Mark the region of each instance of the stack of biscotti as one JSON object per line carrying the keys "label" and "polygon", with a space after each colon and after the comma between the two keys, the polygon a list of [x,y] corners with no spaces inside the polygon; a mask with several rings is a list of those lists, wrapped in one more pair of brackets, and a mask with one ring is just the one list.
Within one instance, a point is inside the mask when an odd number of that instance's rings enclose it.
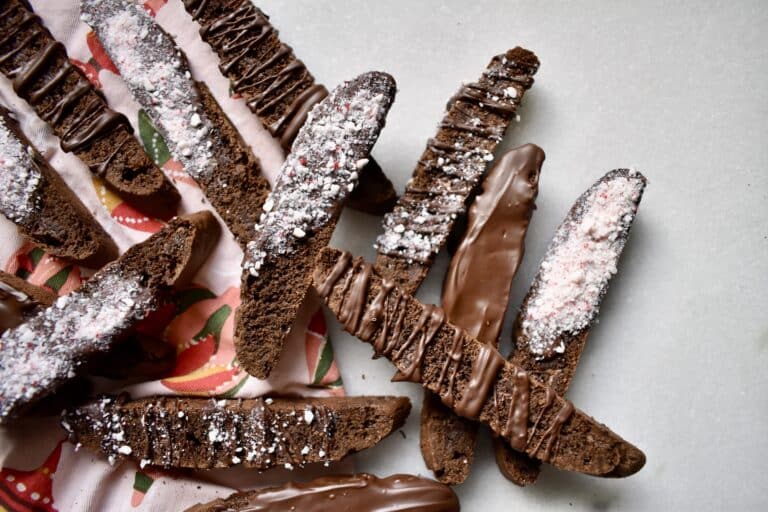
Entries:
{"label": "stack of biscotti", "polygon": [[262,212],[262,206],[269,192],[269,185],[262,172],[260,164],[204,83],[194,81],[186,57],[174,41],[138,3],[122,0],[81,0],[82,19],[93,28],[131,92],[165,140],[175,159],[179,160],[188,174],[200,185],[208,199],[242,246],[255,236],[254,229]]}
{"label": "stack of biscotti", "polygon": [[262,470],[279,466],[289,468],[320,462],[329,463],[374,445],[403,425],[410,410],[409,399],[401,397],[354,397],[255,399],[221,400],[200,398],[158,397],[131,401],[125,396],[104,398],[63,414],[62,424],[69,434],[70,440],[107,456],[111,463],[118,458],[129,458],[140,462],[141,467],[149,465],[171,468],[219,468],[239,465]]}
{"label": "stack of biscotti", "polygon": [[[233,90],[245,99],[249,108],[258,116],[264,125],[287,151],[292,144],[313,107],[328,95],[327,88],[318,84],[303,62],[294,55],[292,48],[281,41],[278,32],[271,24],[268,17],[249,0],[184,0],[185,8],[201,26],[200,34],[220,58],[220,70],[230,81]],[[361,175],[360,184],[350,196],[350,206],[365,212],[379,215],[391,210],[397,198],[392,184],[375,161],[370,158],[365,170]]]}
{"label": "stack of biscotti", "polygon": [[72,191],[30,143],[8,111],[0,107],[0,207],[0,212],[17,225],[23,235],[51,254],[83,263],[87,266],[100,267],[118,256],[118,250],[112,239],[96,221]]}
{"label": "stack of biscotti", "polygon": [[395,94],[395,81],[390,75],[370,71],[340,85],[311,111],[309,118],[300,130],[273,191],[264,205],[265,214],[257,227],[257,234],[248,244],[245,251],[241,287],[241,303],[236,312],[235,343],[239,362],[249,374],[266,379],[280,358],[284,344],[307,292],[311,286],[315,257],[329,242],[342,208],[356,184],[385,120]]}
{"label": "stack of biscotti", "polygon": [[464,213],[468,199],[482,178],[487,163],[493,159],[492,153],[502,138],[510,122],[517,117],[516,110],[524,94],[533,85],[533,76],[539,68],[539,60],[531,51],[517,47],[494,57],[478,81],[464,85],[448,104],[447,111],[434,138],[430,140],[403,194],[392,212],[384,216],[383,232],[376,241],[377,256],[376,267],[384,275],[392,279],[406,291],[414,292],[424,279],[437,254],[446,242],[458,217]]}
{"label": "stack of biscotti", "polygon": [[222,512],[240,510],[298,510],[304,512],[335,510],[377,512],[459,512],[459,501],[451,488],[433,481],[411,475],[399,474],[384,478],[380,478],[367,474],[325,476],[305,483],[291,482],[281,486],[236,493],[226,498],[191,507],[186,512]]}
{"label": "stack of biscotti", "polygon": [[21,414],[32,405],[52,393],[87,369],[92,358],[112,350],[130,334],[136,322],[145,317],[172,286],[188,282],[218,240],[218,224],[209,212],[200,213],[176,218],[160,231],[145,241],[132,247],[117,260],[104,267],[78,289],[57,299],[51,307],[42,310],[17,327],[8,330],[0,336],[0,424]]}
{"label": "stack of biscotti", "polygon": [[517,450],[558,468],[602,477],[623,477],[637,472],[645,464],[645,456],[640,450],[573,406],[547,386],[521,368],[505,360],[496,349],[471,337],[462,329],[445,321],[445,313],[435,306],[425,305],[394,285],[393,281],[380,277],[370,264],[334,249],[327,248],[320,254],[315,274],[315,287],[348,332],[373,345],[377,355],[385,355],[398,369],[400,379],[418,383],[439,396],[443,402],[461,416],[483,423]]}
{"label": "stack of biscotti", "polygon": [[[442,306],[449,321],[466,330],[468,334],[497,348],[502,325],[508,305],[512,281],[522,260],[527,230],[535,206],[539,177],[545,153],[536,146],[529,144],[509,151],[497,160],[484,179],[482,192],[477,195],[469,210],[466,231],[452,259],[443,283]],[[441,482],[452,485],[462,483],[468,476],[474,456],[477,423],[454,414],[436,395],[426,392],[421,417],[420,446],[426,464]]]}
{"label": "stack of biscotti", "polygon": [[6,0],[0,9],[0,71],[11,80],[15,91],[30,104],[38,115],[49,124],[60,141],[62,149],[79,157],[95,175],[99,176],[122,197],[144,212],[166,219],[174,214],[179,200],[178,193],[158,167],[154,164],[133,135],[128,121],[124,116],[109,109],[102,95],[95,90],[81,71],[70,63],[63,45],[57,42],[23,0]]}

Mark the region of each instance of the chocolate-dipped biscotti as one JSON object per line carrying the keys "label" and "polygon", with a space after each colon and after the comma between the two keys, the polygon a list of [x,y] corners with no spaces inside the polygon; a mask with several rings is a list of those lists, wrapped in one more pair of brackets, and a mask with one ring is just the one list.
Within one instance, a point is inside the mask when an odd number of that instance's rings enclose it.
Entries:
{"label": "chocolate-dipped biscotti", "polygon": [[31,105],[38,115],[52,127],[54,133],[61,141],[61,148],[78,156],[94,174],[100,177],[122,197],[144,212],[164,218],[174,215],[179,198],[178,192],[144,151],[135,137],[127,119],[109,108],[101,94],[95,90],[81,71],[70,63],[64,46],[54,38],[23,0],[6,0],[0,8],[0,71],[11,80],[15,91]]}
{"label": "chocolate-dipped biscotti", "polygon": [[139,461],[141,466],[150,465],[168,468],[219,468],[240,465],[261,470],[279,466],[289,469],[311,463],[337,461],[352,453],[371,447],[402,426],[410,410],[410,401],[403,397],[387,397],[271,398],[221,400],[201,398],[159,397],[129,401],[126,396],[102,398],[62,415],[62,424],[69,434],[70,440],[107,456],[111,462],[124,457]]}
{"label": "chocolate-dipped biscotti", "polygon": [[[243,97],[251,111],[257,115],[268,130],[280,143],[288,151],[312,108],[328,95],[327,88],[318,84],[303,62],[294,55],[292,48],[281,41],[278,32],[271,24],[268,17],[249,0],[184,0],[185,8],[201,26],[200,35],[209,44],[220,59],[219,69],[230,81],[232,89]],[[390,210],[397,198],[392,184],[375,161],[370,158],[366,170],[361,176],[359,187],[350,195],[350,206],[365,212],[380,215]]]}
{"label": "chocolate-dipped biscotti", "polygon": [[533,76],[540,66],[537,57],[530,51],[517,47],[494,57],[478,81],[463,86],[448,104],[447,111],[434,138],[430,140],[403,194],[392,212],[383,218],[383,232],[376,241],[377,257],[376,266],[381,275],[388,277],[408,292],[414,292],[424,279],[437,254],[446,242],[457,218],[465,212],[467,200],[483,176],[487,163],[493,159],[492,153],[501,140],[508,125],[516,116],[516,110],[524,94],[533,84]]}
{"label": "chocolate-dipped biscotti", "polygon": [[[597,318],[600,303],[607,290],[611,278],[617,271],[617,265],[635,217],[646,183],[645,177],[637,171],[621,169],[608,172],[578,199],[556,232],[539,270],[518,314],[514,336],[515,349],[509,358],[511,362],[529,372],[532,378],[547,384],[561,396],[567,391],[586,341],[591,326]],[[503,445],[496,448],[497,461],[501,470],[510,480],[521,485],[532,484],[539,474],[538,464]]]}
{"label": "chocolate-dipped biscotti", "polygon": [[330,510],[364,512],[459,512],[460,508],[458,498],[449,487],[427,479],[407,474],[399,474],[384,478],[364,474],[326,476],[304,483],[290,482],[281,486],[236,493],[224,499],[219,499],[189,508],[186,512],[211,512],[289,510],[308,512],[324,512]]}
{"label": "chocolate-dipped biscotti", "polygon": [[[507,152],[497,160],[484,179],[482,192],[478,194],[469,211],[466,232],[452,259],[443,284],[442,305],[448,321],[463,329],[471,336],[496,348],[507,308],[512,281],[522,260],[526,233],[538,192],[538,179],[545,156],[539,147],[529,144]],[[452,485],[462,483],[468,475],[473,461],[477,423],[457,415],[441,402],[440,398],[426,390],[422,409],[420,439],[421,450],[426,464],[440,481]]]}
{"label": "chocolate-dipped biscotti", "polygon": [[194,81],[186,57],[170,36],[151,17],[141,5],[125,0],[81,0],[82,19],[93,28],[131,92],[166,141],[174,157],[181,162],[186,172],[200,185],[208,199],[243,247],[255,234],[254,229],[262,212],[262,206],[269,192],[269,185],[262,172],[260,164],[204,83]]}
{"label": "chocolate-dipped biscotti", "polygon": [[373,345],[377,355],[384,355],[392,361],[399,371],[395,380],[409,380],[420,384],[437,395],[459,415],[485,424],[519,451],[561,469],[606,477],[625,477],[639,471],[645,463],[645,456],[641,451],[581,411],[522,369],[505,360],[496,349],[471,337],[463,330],[445,321],[445,312],[436,306],[424,305],[394,285],[393,281],[379,277],[372,267],[360,259],[353,260],[349,253],[327,248],[319,255],[314,276],[317,291],[348,332]]}
{"label": "chocolate-dipped biscotti", "polygon": [[207,211],[173,219],[164,229],[144,241],[132,247],[117,260],[104,267],[78,289],[57,299],[51,307],[41,310],[26,322],[0,335],[0,424],[22,414],[26,408],[52,393],[84,371],[92,359],[113,349],[130,334],[134,325],[156,307],[158,301],[172,286],[188,282],[218,240],[219,228],[212,214]]}
{"label": "chocolate-dipped biscotti", "polygon": [[378,136],[395,95],[395,82],[388,74],[369,72],[342,84],[313,109],[307,122],[300,130],[292,150],[284,164],[274,189],[264,205],[265,214],[257,227],[256,237],[248,243],[245,251],[241,287],[242,302],[236,311],[235,344],[239,361],[244,369],[258,378],[266,378],[280,358],[285,340],[311,283],[316,254],[328,244],[341,210],[358,181],[358,177]]}
{"label": "chocolate-dipped biscotti", "polygon": [[0,201],[0,212],[17,225],[23,235],[51,254],[79,262],[87,266],[98,268],[119,256],[117,246],[73,192],[31,144],[8,111],[0,106]]}

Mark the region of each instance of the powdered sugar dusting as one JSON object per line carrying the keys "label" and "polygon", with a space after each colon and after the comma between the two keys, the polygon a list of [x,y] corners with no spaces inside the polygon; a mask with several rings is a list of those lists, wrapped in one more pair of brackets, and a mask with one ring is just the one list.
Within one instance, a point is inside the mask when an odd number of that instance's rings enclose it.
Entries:
{"label": "powdered sugar dusting", "polygon": [[4,333],[0,338],[0,419],[13,415],[18,409],[43,397],[58,385],[74,377],[83,363],[83,358],[89,354],[109,350],[115,339],[125,332],[136,320],[144,317],[154,304],[154,293],[142,285],[138,276],[122,276],[113,270],[96,275],[79,289],[58,299],[51,307],[40,311],[25,323]]}
{"label": "powdered sugar dusting", "polygon": [[35,164],[32,157],[33,149],[24,145],[9,128],[5,119],[0,118],[0,192],[0,212],[13,222],[23,225],[37,209],[39,204],[38,190],[41,184],[41,172]]}
{"label": "powdered sugar dusting", "polygon": [[212,124],[200,107],[200,99],[185,58],[170,36],[161,29],[141,6],[129,0],[81,0],[82,19],[93,28],[131,91],[165,139],[175,158],[181,161],[186,171],[195,179],[209,175],[217,165],[213,155]]}
{"label": "powdered sugar dusting", "polygon": [[539,358],[565,352],[565,346],[562,338],[563,334],[576,334],[589,326],[596,317],[600,302],[610,279],[617,271],[617,263],[636,212],[645,184],[645,177],[634,171],[619,170],[611,172],[596,183],[580,198],[567,218],[559,228],[542,263],[533,288],[523,309],[521,320],[522,333],[528,340],[529,350]]}
{"label": "powdered sugar dusting", "polygon": [[266,201],[262,218],[256,227],[256,237],[247,244],[243,266],[251,275],[256,276],[268,255],[279,256],[292,253],[298,241],[319,230],[333,218],[358,182],[359,173],[367,162],[367,157],[379,133],[392,100],[394,82],[388,75],[372,72],[340,85],[325,99],[313,108],[298,135],[282,168],[275,188]]}

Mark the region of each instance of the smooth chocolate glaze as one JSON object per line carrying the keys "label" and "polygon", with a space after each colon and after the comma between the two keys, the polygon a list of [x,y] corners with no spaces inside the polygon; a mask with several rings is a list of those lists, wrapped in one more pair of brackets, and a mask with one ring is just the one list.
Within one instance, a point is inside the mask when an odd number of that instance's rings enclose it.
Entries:
{"label": "smooth chocolate glaze", "polygon": [[451,322],[461,326],[472,336],[482,341],[497,345],[509,299],[511,284],[524,255],[524,241],[537,196],[539,174],[545,157],[543,151],[535,145],[529,144],[505,153],[490,170],[484,181],[483,189],[469,210],[467,230],[461,243],[452,259],[443,284],[442,303]]}
{"label": "smooth chocolate glaze", "polygon": [[367,474],[356,474],[324,477],[305,483],[288,483],[282,486],[235,494],[226,499],[222,499],[190,508],[188,512],[209,512],[231,510],[246,512],[289,510],[307,512],[335,510],[340,511],[373,512],[458,512],[460,508],[458,498],[449,487],[434,481],[410,475],[400,474],[384,478],[380,478]]}

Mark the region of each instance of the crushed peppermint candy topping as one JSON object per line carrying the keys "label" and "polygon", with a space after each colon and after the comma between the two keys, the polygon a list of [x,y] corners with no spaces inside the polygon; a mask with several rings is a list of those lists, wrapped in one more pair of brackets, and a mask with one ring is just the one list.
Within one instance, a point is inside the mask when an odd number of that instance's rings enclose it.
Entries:
{"label": "crushed peppermint candy topping", "polygon": [[200,107],[200,98],[185,57],[170,36],[162,30],[145,9],[131,0],[81,0],[81,14],[83,21],[94,29],[131,92],[159,131],[164,137],[174,157],[182,163],[186,172],[195,179],[209,175],[216,167],[216,159],[212,157],[215,143],[211,122]]}
{"label": "crushed peppermint candy topping", "polygon": [[38,194],[42,176],[32,156],[34,150],[21,142],[7,125],[5,119],[0,118],[0,191],[0,212],[13,222],[21,224],[25,223],[38,208],[40,199]]}
{"label": "crushed peppermint candy topping", "polygon": [[528,341],[529,349],[538,359],[565,352],[564,334],[574,335],[589,327],[598,314],[599,305],[611,278],[617,271],[617,264],[635,216],[646,182],[640,173],[629,169],[609,172],[581,196],[564,222],[560,225],[542,262],[532,290],[522,311],[521,324],[522,333]]}
{"label": "crushed peppermint candy topping", "polygon": [[251,275],[257,276],[267,256],[279,256],[292,253],[298,243],[326,225],[337,213],[357,183],[358,177],[377,138],[393,98],[394,82],[387,74],[371,72],[338,86],[328,97],[314,107],[300,131],[282,168],[277,183],[265,203],[264,213],[256,228],[256,236],[247,245],[243,266]]}
{"label": "crushed peppermint candy topping", "polygon": [[141,284],[140,276],[123,276],[112,270],[96,275],[76,291],[58,298],[51,307],[41,310],[26,322],[0,335],[0,419],[11,416],[19,409],[45,396],[64,382],[76,376],[88,355],[109,350],[114,342],[138,319],[142,319],[155,306],[154,291]]}

